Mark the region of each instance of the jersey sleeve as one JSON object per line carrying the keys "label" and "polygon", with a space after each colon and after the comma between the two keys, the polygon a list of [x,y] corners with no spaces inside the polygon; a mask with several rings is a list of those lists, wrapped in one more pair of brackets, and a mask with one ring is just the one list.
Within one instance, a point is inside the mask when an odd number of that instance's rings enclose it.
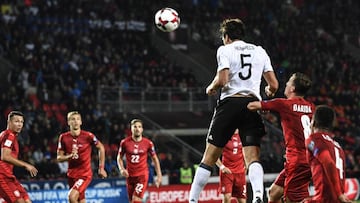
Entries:
{"label": "jersey sleeve", "polygon": [[2,144],[1,142],[1,148],[7,148],[11,149],[16,138],[14,137],[16,136],[11,133],[9,133],[7,137],[3,142]]}
{"label": "jersey sleeve", "polygon": [[62,133],[59,137],[58,142],[57,150],[64,150],[63,148],[63,144],[62,146],[63,142],[62,144],[63,137]]}
{"label": "jersey sleeve", "polygon": [[266,72],[273,71],[273,69],[270,58],[266,51],[261,47],[260,47],[263,53],[264,63],[264,72],[263,70],[264,74]]}
{"label": "jersey sleeve", "polygon": [[226,68],[230,68],[230,64],[228,56],[226,55],[226,51],[225,46],[220,46],[217,51],[217,62],[218,64],[217,71],[220,71]]}
{"label": "jersey sleeve", "polygon": [[264,110],[276,111],[279,112],[280,110],[280,109],[284,108],[284,103],[285,99],[279,98],[275,98],[277,99],[267,100],[261,101],[261,109]]}
{"label": "jersey sleeve", "polygon": [[152,141],[149,140],[149,147],[148,152],[152,157],[156,155],[156,152],[155,147]]}
{"label": "jersey sleeve", "polygon": [[88,134],[90,141],[93,145],[97,145],[99,142],[99,141],[95,135],[93,133],[89,132],[88,133]]}
{"label": "jersey sleeve", "polygon": [[121,158],[125,153],[124,148],[125,139],[124,139],[122,140],[121,141],[119,147],[118,154]]}

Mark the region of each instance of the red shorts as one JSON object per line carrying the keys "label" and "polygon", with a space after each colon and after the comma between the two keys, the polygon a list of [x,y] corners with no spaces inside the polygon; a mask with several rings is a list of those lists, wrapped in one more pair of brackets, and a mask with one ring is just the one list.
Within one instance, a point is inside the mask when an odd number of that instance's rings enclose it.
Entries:
{"label": "red shorts", "polygon": [[276,178],[274,182],[275,185],[280,186],[284,188],[285,181],[286,177],[286,174],[285,169],[283,169]]}
{"label": "red shorts", "polygon": [[221,192],[223,194],[231,193],[232,197],[246,199],[246,177],[244,173],[240,173],[230,174],[220,173],[220,179],[219,188],[219,192]]}
{"label": "red shorts", "polygon": [[130,201],[132,200],[133,196],[136,196],[140,198],[144,198],[143,197],[147,188],[148,182],[148,175],[143,175],[139,176],[133,177],[128,177],[126,181],[128,194],[128,197]]}
{"label": "red shorts", "polygon": [[30,199],[28,194],[24,188],[16,178],[1,177],[0,180],[0,197],[2,197],[5,201],[6,202],[15,202],[19,199],[29,200]]}
{"label": "red shorts", "polygon": [[70,188],[79,191],[79,201],[85,199],[85,191],[88,186],[91,182],[91,177],[87,177],[77,178],[68,177],[68,183]]}
{"label": "red shorts", "polygon": [[285,166],[286,176],[285,180],[284,195],[286,198],[293,202],[299,202],[308,197],[309,196],[309,192],[308,190],[311,179],[311,170],[308,164],[292,164],[286,163]]}

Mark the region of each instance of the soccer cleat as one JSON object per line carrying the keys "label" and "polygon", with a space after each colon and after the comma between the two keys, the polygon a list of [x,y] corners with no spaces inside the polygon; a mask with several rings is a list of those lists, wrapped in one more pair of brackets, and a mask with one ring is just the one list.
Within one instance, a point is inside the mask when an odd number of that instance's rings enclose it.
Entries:
{"label": "soccer cleat", "polygon": [[191,203],[195,203],[197,202],[193,199],[192,199],[188,202]]}

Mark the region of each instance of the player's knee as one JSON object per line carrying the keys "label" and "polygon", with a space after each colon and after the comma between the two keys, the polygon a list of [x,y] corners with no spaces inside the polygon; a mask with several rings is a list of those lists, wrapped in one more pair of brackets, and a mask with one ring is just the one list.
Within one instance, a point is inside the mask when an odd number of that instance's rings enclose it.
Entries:
{"label": "player's knee", "polygon": [[278,188],[278,186],[274,186],[276,187],[270,187],[269,192],[269,199],[273,202],[279,202],[281,199],[283,195],[283,190],[282,188]]}
{"label": "player's knee", "polygon": [[246,165],[247,170],[249,170],[249,169],[252,165],[254,167],[255,165],[255,167],[259,165],[261,166],[259,167],[262,167],[261,162],[258,160],[252,159],[254,160],[252,160],[248,163]]}
{"label": "player's knee", "polygon": [[269,198],[272,199],[276,197],[277,195],[276,190],[274,188],[270,188],[269,191]]}
{"label": "player's knee", "polygon": [[203,162],[202,161],[199,165],[199,167],[203,168],[211,172],[213,169],[213,167],[212,166],[207,164]]}
{"label": "player's knee", "polygon": [[77,203],[78,201],[79,196],[78,192],[71,191],[68,196],[68,199],[70,203]]}
{"label": "player's knee", "polygon": [[256,146],[248,146],[243,148],[244,156],[245,161],[247,166],[251,166],[249,165],[254,162],[259,162],[260,158],[260,148]]}
{"label": "player's knee", "polygon": [[231,194],[224,194],[223,201],[223,203],[231,203]]}

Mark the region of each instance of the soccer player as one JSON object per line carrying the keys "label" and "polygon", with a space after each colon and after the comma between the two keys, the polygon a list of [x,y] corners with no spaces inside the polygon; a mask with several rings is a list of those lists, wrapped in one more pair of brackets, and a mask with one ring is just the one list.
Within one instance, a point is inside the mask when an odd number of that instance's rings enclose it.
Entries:
{"label": "soccer player", "polygon": [[311,118],[315,109],[315,105],[304,98],[305,94],[310,88],[312,83],[309,77],[302,73],[297,72],[292,75],[287,82],[284,92],[286,98],[276,98],[271,100],[258,102],[250,102],[247,107],[251,110],[261,110],[278,112],[280,116],[284,136],[286,151],[286,161],[284,165],[285,174],[280,174],[285,176],[284,184],[276,186],[284,187],[284,196],[287,202],[299,202],[309,195],[308,188],[311,178],[311,173],[310,168],[306,160],[305,138],[310,135],[310,124]]}
{"label": "soccer player", "polygon": [[237,199],[238,203],[246,203],[246,176],[244,160],[242,152],[242,145],[239,134],[237,129],[223,149],[222,156],[222,160],[218,159],[216,163],[220,170],[220,180],[219,187],[220,191],[223,195],[223,203],[231,203],[231,198],[234,197]]}
{"label": "soccer player", "polygon": [[261,116],[256,112],[249,111],[246,106],[250,101],[258,101],[262,99],[260,95],[260,85],[263,76],[266,81],[265,93],[269,96],[273,96],[278,88],[278,83],[269,56],[263,48],[243,41],[245,29],[243,22],[239,19],[225,19],[220,26],[220,31],[224,45],[219,47],[217,51],[217,73],[213,80],[206,89],[206,93],[210,96],[216,95],[218,91],[221,91],[220,98],[215,109],[214,114],[208,132],[206,140],[207,144],[200,164],[196,171],[189,195],[189,203],[197,203],[200,194],[208,180],[211,174],[212,169],[222,152],[222,149],[231,138],[235,130],[238,128],[242,143],[245,162],[253,192],[253,202],[262,202],[264,190],[263,177],[264,172],[262,166],[259,161],[261,137],[265,135],[265,128]]}
{"label": "soccer player", "polygon": [[352,203],[344,193],[345,181],[345,155],[339,143],[333,140],[334,135],[332,132],[335,121],[335,112],[329,107],[325,105],[321,105],[316,107],[313,118],[311,122],[311,130],[312,134],[305,141],[307,159],[310,164],[315,192],[314,196],[303,201],[307,203],[336,203],[340,202],[345,203]]}
{"label": "soccer player", "polygon": [[[134,119],[130,122],[132,135],[121,140],[117,158],[117,161],[120,173],[126,178],[127,189],[129,201],[131,203],[141,203],[143,197],[148,185],[149,174],[148,161],[148,155],[150,155],[154,164],[156,173],[156,179],[155,184],[157,188],[161,185],[162,176],[159,159],[158,160],[153,142],[147,138],[143,136],[143,122],[139,119]],[[123,161],[123,157],[125,154],[126,160],[126,169]]]}
{"label": "soccer player", "polygon": [[34,166],[28,163],[18,159],[19,147],[17,138],[23,127],[24,121],[24,116],[22,112],[16,111],[12,111],[8,114],[7,123],[7,129],[0,133],[1,158],[0,163],[0,197],[4,199],[7,203],[31,203],[31,201],[28,194],[14,175],[13,172],[13,167],[16,166],[23,167],[29,172],[31,177],[35,177],[37,175],[38,171]]}
{"label": "soccer player", "polygon": [[92,151],[92,147],[94,146],[98,149],[99,157],[99,166],[98,173],[100,177],[105,178],[108,176],[104,168],[105,156],[105,150],[103,145],[97,138],[93,133],[86,131],[81,129],[82,121],[80,113],[76,111],[72,111],[67,114],[67,120],[69,127],[69,131],[64,133],[60,134],[58,141],[57,160],[60,162],[69,161],[68,170],[67,174],[69,187],[71,188],[68,195],[68,199],[70,203],[86,203],[85,195],[85,191],[87,187],[90,183],[92,179],[91,157]]}

